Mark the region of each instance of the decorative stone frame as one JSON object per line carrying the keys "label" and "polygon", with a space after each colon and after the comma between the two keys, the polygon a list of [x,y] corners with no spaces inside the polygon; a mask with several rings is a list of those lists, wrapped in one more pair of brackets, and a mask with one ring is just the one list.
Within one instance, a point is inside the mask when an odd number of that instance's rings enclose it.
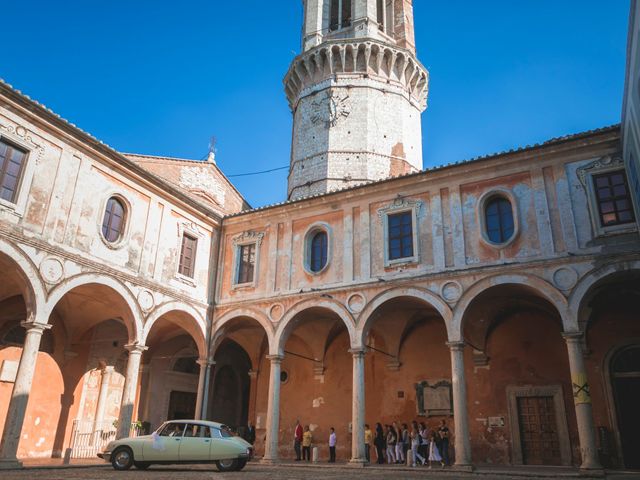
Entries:
{"label": "decorative stone frame", "polygon": [[[333,250],[333,238],[331,226],[324,222],[317,222],[308,227],[304,237],[304,242],[303,246],[304,250],[303,255],[303,265],[306,272],[311,275],[318,276],[324,273],[328,268],[331,262]],[[327,236],[327,261],[323,268],[316,272],[311,269],[311,259],[312,247],[311,243],[315,234],[320,232],[324,232]]]}
{"label": "decorative stone frame", "polygon": [[[198,253],[199,250],[198,245],[201,240],[205,238],[205,234],[200,229],[196,223],[192,222],[178,222],[177,248],[178,256],[176,257],[175,268],[175,278],[182,283],[192,287],[197,286],[196,280],[196,272]],[[191,236],[196,239],[196,244],[194,260],[194,277],[192,278],[179,273],[179,258],[182,247],[182,239],[185,234]]]}
{"label": "decorative stone frame", "polygon": [[624,349],[631,347],[640,345],[640,338],[630,338],[618,343],[609,350],[603,359],[602,370],[605,394],[605,400],[611,429],[615,444],[615,458],[619,468],[623,468],[624,464],[624,459],[622,451],[622,440],[618,426],[618,414],[614,391],[612,383],[611,368],[611,362],[616,355]]}
{"label": "decorative stone frame", "polygon": [[512,464],[517,465],[523,465],[523,456],[518,412],[517,399],[523,397],[528,397],[549,396],[553,397],[556,421],[556,428],[558,435],[560,450],[561,466],[570,466],[572,462],[571,444],[568,429],[562,385],[550,385],[548,386],[508,386],[506,390],[508,399],[508,413],[511,443],[512,459]]}
{"label": "decorative stone frame", "polygon": [[[382,222],[383,233],[384,267],[390,267],[413,263],[419,263],[419,254],[418,213],[423,203],[421,200],[414,200],[398,197],[389,205],[378,210],[378,215]],[[389,256],[389,233],[388,216],[406,212],[411,212],[412,218],[413,256],[390,260]]]}
{"label": "decorative stone frame", "polygon": [[595,237],[600,237],[613,234],[628,233],[637,230],[637,222],[630,222],[626,224],[616,225],[606,227],[601,225],[600,220],[600,216],[596,193],[593,182],[593,176],[618,171],[622,171],[625,176],[630,199],[633,205],[632,193],[630,189],[629,181],[622,157],[619,155],[609,155],[603,157],[577,169],[576,173],[581,184],[585,190],[592,226],[592,230]]}
{"label": "decorative stone frame", "polygon": [[[264,236],[264,232],[247,231],[234,237],[232,241],[234,251],[232,276],[232,289],[253,288],[256,286],[259,269],[260,253],[260,249]],[[240,260],[240,251],[242,246],[250,245],[255,243],[255,255],[254,274],[251,282],[242,283],[238,283]]]}
{"label": "decorative stone frame", "polygon": [[[128,200],[122,190],[111,190],[103,200],[101,204],[101,208],[98,213],[97,224],[98,234],[104,245],[113,250],[117,250],[120,249],[127,244],[129,240],[130,228],[129,228],[132,209],[132,205]],[[105,237],[102,231],[102,226],[108,202],[111,198],[115,198],[123,204],[124,208],[123,228],[119,238],[114,242],[109,242]]]}
{"label": "decorative stone frame", "polygon": [[26,157],[18,184],[16,190],[16,197],[14,203],[0,198],[0,208],[4,209],[16,216],[21,217],[24,215],[34,174],[38,163],[44,152],[44,147],[33,139],[28,129],[19,125],[15,126],[0,124],[0,139],[12,144],[26,152]]}
{"label": "decorative stone frame", "polygon": [[[477,224],[480,225],[481,240],[488,246],[495,249],[503,249],[513,244],[520,232],[519,210],[517,198],[510,190],[502,188],[493,188],[482,195],[477,203],[476,215],[477,219]],[[488,236],[486,221],[486,209],[489,201],[498,197],[503,198],[510,202],[511,206],[514,229],[512,236],[506,241],[502,243],[496,243],[490,240]]]}

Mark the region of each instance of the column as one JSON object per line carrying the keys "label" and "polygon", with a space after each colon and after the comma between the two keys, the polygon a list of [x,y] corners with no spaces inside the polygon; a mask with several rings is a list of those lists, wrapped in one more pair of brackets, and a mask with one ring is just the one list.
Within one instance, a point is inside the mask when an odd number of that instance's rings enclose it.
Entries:
{"label": "column", "polygon": [[196,419],[206,419],[207,414],[206,407],[208,404],[208,397],[210,374],[210,369],[211,365],[216,363],[206,359],[200,359],[196,362],[200,365],[200,367],[197,396],[196,407]]}
{"label": "column", "polygon": [[26,329],[26,334],[23,348],[9,405],[6,416],[6,420],[0,444],[0,469],[20,467],[23,465],[17,459],[18,447],[36,366],[37,357],[43,332],[51,327],[51,325],[37,322],[23,322],[22,326]]}
{"label": "column", "polygon": [[366,462],[364,445],[365,441],[364,436],[365,412],[365,383],[364,378],[365,374],[364,361],[366,350],[362,348],[349,350],[353,356],[353,376],[352,399],[352,454],[351,463],[363,464]]}
{"label": "column", "polygon": [[459,342],[451,342],[447,344],[450,348],[451,356],[452,382],[454,414],[455,452],[455,467],[466,469],[471,469],[471,450],[470,445],[466,387],[464,364],[464,353],[465,343],[461,341]]}
{"label": "column", "polygon": [[117,439],[128,437],[130,434],[137,388],[140,365],[142,354],[148,347],[137,344],[130,344],[125,346],[129,353],[125,380],[118,422]]}
{"label": "column", "polygon": [[263,458],[263,462],[268,463],[275,463],[278,459],[279,425],[280,392],[281,374],[281,363],[284,357],[281,355],[270,355],[266,357],[270,360],[270,369],[269,392],[266,426],[266,431],[265,454]]}
{"label": "column", "polygon": [[101,432],[105,429],[103,424],[109,385],[114,368],[113,366],[105,366],[101,372],[101,384],[96,409],[96,414],[94,420],[93,430],[94,436],[99,431]]}
{"label": "column", "polygon": [[582,460],[581,469],[587,470],[602,469],[598,458],[590,392],[584,361],[582,349],[583,334],[581,332],[563,334],[567,344],[574,401]]}

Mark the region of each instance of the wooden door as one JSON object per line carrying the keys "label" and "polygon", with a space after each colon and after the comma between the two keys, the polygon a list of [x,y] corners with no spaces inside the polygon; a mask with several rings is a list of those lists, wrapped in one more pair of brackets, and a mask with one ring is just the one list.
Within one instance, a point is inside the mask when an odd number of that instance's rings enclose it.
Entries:
{"label": "wooden door", "polygon": [[517,400],[522,452],[523,456],[523,463],[529,465],[561,465],[559,435],[558,437],[554,400],[552,396],[533,396],[531,397],[518,397]]}
{"label": "wooden door", "polygon": [[195,418],[195,412],[197,393],[188,392],[172,391],[170,395],[169,412],[168,410],[167,420],[187,420]]}

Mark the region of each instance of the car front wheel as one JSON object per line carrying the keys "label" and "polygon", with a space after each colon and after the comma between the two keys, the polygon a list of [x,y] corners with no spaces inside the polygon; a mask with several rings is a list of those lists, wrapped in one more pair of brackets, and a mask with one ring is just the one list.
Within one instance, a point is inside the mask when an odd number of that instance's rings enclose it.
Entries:
{"label": "car front wheel", "polygon": [[227,459],[223,460],[220,460],[216,462],[217,469],[221,472],[229,472],[238,470],[238,459]]}
{"label": "car front wheel", "polygon": [[246,465],[248,461],[247,459],[240,459],[239,461],[238,459],[237,471],[241,471]]}
{"label": "car front wheel", "polygon": [[127,470],[131,468],[134,462],[133,453],[130,448],[126,447],[120,447],[113,452],[111,462],[114,469],[122,471]]}

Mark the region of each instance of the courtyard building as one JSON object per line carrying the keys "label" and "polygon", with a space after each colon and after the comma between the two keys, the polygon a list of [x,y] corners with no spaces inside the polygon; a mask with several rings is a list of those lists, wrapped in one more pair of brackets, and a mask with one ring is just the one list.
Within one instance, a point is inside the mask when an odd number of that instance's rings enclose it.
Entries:
{"label": "courtyard building", "polygon": [[636,304],[640,295],[640,239],[637,222],[640,203],[640,15],[637,1],[632,1],[623,123],[454,164],[423,170],[421,114],[427,107],[430,74],[420,62],[414,35],[412,0],[305,0],[301,51],[284,77],[285,93],[294,119],[287,201],[252,209],[214,162],[119,153],[2,81],[0,88],[0,467],[16,467],[22,459],[59,457],[92,458],[112,439],[151,431],[168,419],[203,418],[223,422],[242,433],[249,421],[256,426],[256,454],[266,463],[291,458],[296,419],[310,426],[325,461],[330,428],[336,428],[338,460],[365,463],[364,424],[421,421],[435,428],[443,418],[451,430],[451,458],[456,467],[467,471],[481,464],[577,466],[585,470],[639,468],[640,326]]}

